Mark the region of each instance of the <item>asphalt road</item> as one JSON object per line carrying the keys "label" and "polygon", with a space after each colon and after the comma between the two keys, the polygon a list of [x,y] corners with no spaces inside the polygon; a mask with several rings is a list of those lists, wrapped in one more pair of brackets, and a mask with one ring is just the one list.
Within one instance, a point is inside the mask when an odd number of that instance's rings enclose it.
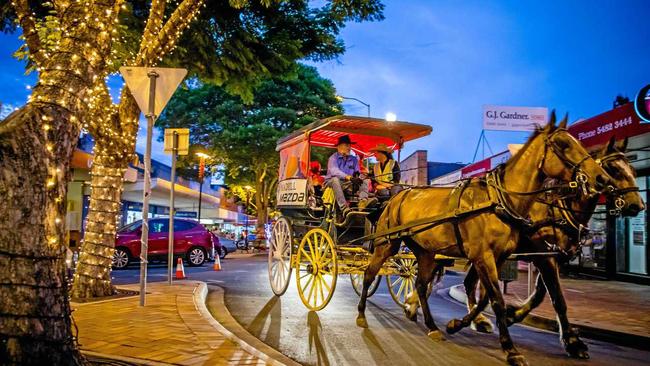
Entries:
{"label": "asphalt road", "polygon": [[[197,268],[185,268],[189,278],[220,286],[226,289],[226,305],[233,316],[256,337],[304,365],[505,365],[505,357],[499,348],[497,334],[484,335],[466,329],[439,342],[428,339],[421,315],[418,323],[409,322],[389,295],[384,282],[368,303],[366,314],[370,328],[362,329],[355,326],[357,296],[352,289],[348,276],[339,276],[335,293],[329,305],[320,312],[310,312],[302,304],[297,293],[294,276],[286,294],[280,298],[273,296],[268,283],[266,257],[228,258],[222,262],[223,272],[211,271],[211,265]],[[650,351],[643,351],[585,339],[589,346],[591,360],[574,360],[566,357],[557,334],[524,326],[515,326],[510,328],[515,344],[532,365],[647,365],[650,361]],[[464,307],[435,292],[429,300],[437,324],[442,330],[448,320],[464,315]],[[115,284],[138,282],[138,268],[134,266],[126,270],[114,271]],[[151,265],[148,278],[152,281],[165,281],[165,265]],[[463,281],[460,275],[447,274],[441,285],[445,288]]]}

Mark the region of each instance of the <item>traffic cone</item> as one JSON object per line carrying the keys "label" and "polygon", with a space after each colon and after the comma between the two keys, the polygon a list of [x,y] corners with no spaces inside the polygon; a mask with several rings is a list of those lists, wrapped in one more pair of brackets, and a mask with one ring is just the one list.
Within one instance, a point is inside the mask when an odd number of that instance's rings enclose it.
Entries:
{"label": "traffic cone", "polygon": [[186,278],[184,270],[183,262],[182,258],[178,258],[177,262],[176,275],[176,279],[184,279]]}
{"label": "traffic cone", "polygon": [[217,253],[217,255],[215,255],[215,261],[213,266],[213,270],[216,271],[221,271],[221,268],[220,257]]}

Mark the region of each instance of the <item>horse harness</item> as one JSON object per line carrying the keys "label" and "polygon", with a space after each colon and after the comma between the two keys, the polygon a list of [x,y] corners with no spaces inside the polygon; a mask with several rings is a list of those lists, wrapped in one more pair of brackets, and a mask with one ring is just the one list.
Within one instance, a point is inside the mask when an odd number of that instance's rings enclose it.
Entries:
{"label": "horse harness", "polygon": [[[589,178],[581,169],[581,165],[591,156],[587,154],[577,162],[571,161],[556,144],[551,137],[556,133],[565,130],[559,128],[544,139],[545,145],[543,156],[537,168],[541,168],[546,158],[549,147],[562,162],[571,168],[573,180],[567,184],[562,184],[528,192],[518,192],[507,190],[503,185],[501,177],[504,171],[504,164],[487,173],[486,177],[465,179],[460,181],[450,194],[448,206],[448,213],[438,215],[413,221],[407,224],[399,224],[380,233],[370,234],[354,240],[352,242],[384,238],[388,240],[409,237],[421,232],[446,223],[452,224],[457,246],[462,255],[466,256],[463,240],[459,225],[462,220],[486,212],[492,212],[502,221],[524,231],[528,231],[538,226],[527,217],[520,215],[511,205],[508,195],[536,195],[545,192],[581,187],[583,191],[587,191],[586,184]],[[472,183],[483,185],[487,188],[488,200],[464,209],[461,208],[463,194]],[[407,196],[411,189],[406,189],[401,196],[402,200]],[[399,219],[400,204],[397,208],[397,218]]]}

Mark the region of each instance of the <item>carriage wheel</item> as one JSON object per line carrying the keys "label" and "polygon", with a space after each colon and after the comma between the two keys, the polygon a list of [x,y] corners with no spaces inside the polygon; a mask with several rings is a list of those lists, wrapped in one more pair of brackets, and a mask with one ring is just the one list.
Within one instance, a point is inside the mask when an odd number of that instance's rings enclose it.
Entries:
{"label": "carriage wheel", "polygon": [[[363,284],[364,274],[362,273],[358,274],[353,272],[350,276],[352,286],[357,295],[360,297],[363,289]],[[367,297],[371,297],[377,290],[380,284],[381,276],[377,276],[369,288]]]}
{"label": "carriage wheel", "polygon": [[280,296],[286,292],[290,279],[292,270],[291,263],[293,236],[291,225],[289,221],[286,217],[280,217],[273,226],[268,257],[268,265],[269,277],[271,288],[275,295]]}
{"label": "carriage wheel", "polygon": [[316,311],[323,309],[329,302],[332,296],[336,286],[337,276],[337,261],[336,250],[332,239],[326,231],[320,228],[309,230],[301,241],[298,248],[297,259],[297,263],[298,269],[296,279],[297,280],[298,292],[303,303],[309,310]]}
{"label": "carriage wheel", "polygon": [[394,265],[398,270],[400,274],[398,275],[387,275],[386,280],[390,295],[396,303],[402,307],[406,307],[406,300],[409,294],[415,291],[415,283],[417,272],[417,263],[415,259],[407,258],[399,258],[395,259],[392,259]]}

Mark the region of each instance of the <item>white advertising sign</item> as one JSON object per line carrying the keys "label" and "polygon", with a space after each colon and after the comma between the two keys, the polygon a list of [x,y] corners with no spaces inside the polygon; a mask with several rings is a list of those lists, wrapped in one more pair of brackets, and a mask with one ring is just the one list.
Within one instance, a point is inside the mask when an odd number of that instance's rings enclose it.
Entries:
{"label": "white advertising sign", "polygon": [[452,186],[456,185],[461,178],[461,171],[460,169],[444,175],[434,179],[431,181],[431,185],[440,186]]}
{"label": "white advertising sign", "polygon": [[490,130],[515,131],[533,131],[536,126],[544,126],[548,120],[548,109],[544,107],[517,107],[505,106],[483,105],[483,130]]}
{"label": "white advertising sign", "polygon": [[495,156],[490,159],[490,169],[495,169],[498,165],[503,164],[512,156],[509,150],[499,154]]}
{"label": "white advertising sign", "polygon": [[277,192],[277,207],[298,206],[307,206],[307,179],[288,179],[278,183]]}

